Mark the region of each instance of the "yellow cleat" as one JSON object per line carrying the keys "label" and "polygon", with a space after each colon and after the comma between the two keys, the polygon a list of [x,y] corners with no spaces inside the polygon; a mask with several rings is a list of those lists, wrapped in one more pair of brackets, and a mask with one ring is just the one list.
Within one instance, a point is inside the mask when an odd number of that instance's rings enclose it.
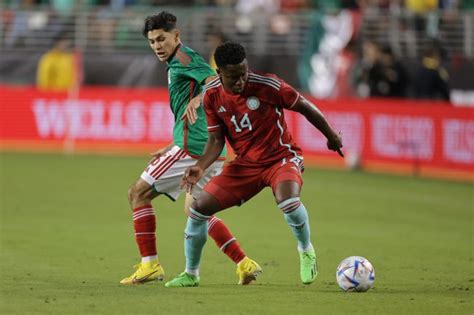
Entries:
{"label": "yellow cleat", "polygon": [[236,273],[239,277],[239,281],[238,284],[241,285],[248,285],[251,281],[256,280],[257,276],[262,273],[262,268],[254,261],[247,257],[246,257],[238,264],[237,268]]}
{"label": "yellow cleat", "polygon": [[128,285],[141,284],[152,281],[162,281],[164,277],[164,271],[157,259],[156,259],[146,263],[140,263],[134,266],[137,270],[130,276],[121,280],[120,283],[123,284]]}

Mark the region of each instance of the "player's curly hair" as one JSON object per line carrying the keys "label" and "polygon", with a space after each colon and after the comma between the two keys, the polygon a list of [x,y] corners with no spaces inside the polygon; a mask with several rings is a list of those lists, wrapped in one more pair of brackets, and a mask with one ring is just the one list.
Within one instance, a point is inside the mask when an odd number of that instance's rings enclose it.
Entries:
{"label": "player's curly hair", "polygon": [[144,26],[142,32],[143,36],[147,39],[148,32],[153,30],[162,29],[168,32],[176,27],[177,17],[171,13],[167,11],[163,11],[158,14],[147,17],[144,22]]}
{"label": "player's curly hair", "polygon": [[221,67],[227,65],[235,65],[241,63],[246,57],[246,53],[244,48],[241,44],[234,42],[225,42],[225,43],[217,47],[214,54],[214,57],[217,67]]}

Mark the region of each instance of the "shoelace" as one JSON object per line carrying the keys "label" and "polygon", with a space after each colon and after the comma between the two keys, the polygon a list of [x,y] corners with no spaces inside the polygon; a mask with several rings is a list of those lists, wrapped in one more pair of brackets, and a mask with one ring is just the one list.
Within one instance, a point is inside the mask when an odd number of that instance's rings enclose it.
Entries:
{"label": "shoelace", "polygon": [[138,272],[142,265],[143,264],[139,263],[133,266],[133,267],[135,270],[134,274],[131,276],[136,276]]}
{"label": "shoelace", "polygon": [[245,270],[248,274],[252,269],[252,266],[249,264]]}
{"label": "shoelace", "polygon": [[303,252],[302,254],[303,260],[303,264],[308,265],[313,265],[313,260],[315,257],[316,256],[308,252]]}
{"label": "shoelace", "polygon": [[[252,269],[253,264],[250,262],[247,263],[243,265],[245,266],[241,266],[243,267],[238,269],[242,270],[241,271],[249,273]],[[236,273],[239,274],[238,270]]]}
{"label": "shoelace", "polygon": [[141,267],[142,264],[140,263],[137,264],[132,267],[137,270]]}

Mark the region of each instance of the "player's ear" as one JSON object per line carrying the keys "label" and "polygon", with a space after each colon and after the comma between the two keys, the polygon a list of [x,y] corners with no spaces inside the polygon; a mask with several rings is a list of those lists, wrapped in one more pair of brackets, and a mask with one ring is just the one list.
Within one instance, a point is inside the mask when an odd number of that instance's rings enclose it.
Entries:
{"label": "player's ear", "polygon": [[180,31],[179,29],[175,29],[175,42],[178,42],[180,37]]}

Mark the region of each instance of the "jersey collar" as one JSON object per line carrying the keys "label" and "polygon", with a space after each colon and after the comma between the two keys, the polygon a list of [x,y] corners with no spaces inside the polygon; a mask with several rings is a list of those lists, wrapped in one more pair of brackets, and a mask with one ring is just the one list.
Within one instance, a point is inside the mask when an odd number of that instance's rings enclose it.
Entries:
{"label": "jersey collar", "polygon": [[175,57],[178,50],[181,48],[182,44],[183,43],[179,43],[174,51],[170,56],[166,62],[167,62],[168,66]]}

